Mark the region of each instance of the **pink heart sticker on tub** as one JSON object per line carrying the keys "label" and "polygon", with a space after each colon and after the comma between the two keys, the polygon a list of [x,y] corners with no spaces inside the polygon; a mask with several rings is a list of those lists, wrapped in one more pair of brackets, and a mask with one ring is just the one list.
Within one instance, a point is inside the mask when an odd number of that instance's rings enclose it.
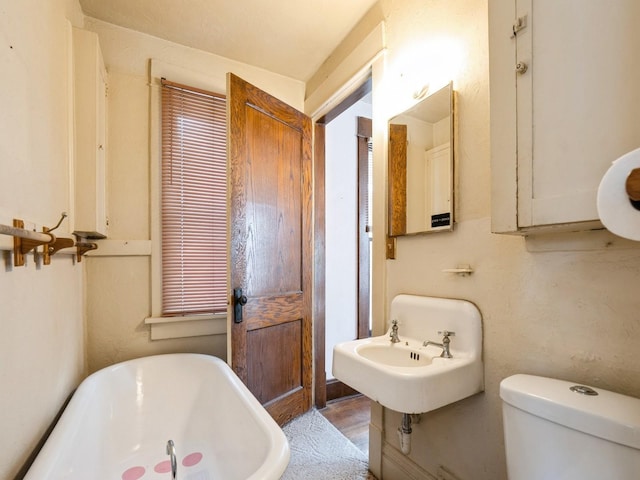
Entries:
{"label": "pink heart sticker on tub", "polygon": [[171,464],[169,460],[167,460],[159,463],[155,466],[154,471],[157,473],[166,473],[171,471]]}
{"label": "pink heart sticker on tub", "polygon": [[144,467],[140,466],[136,466],[128,469],[122,474],[122,480],[137,480],[141,478],[145,473],[146,471]]}
{"label": "pink heart sticker on tub", "polygon": [[203,458],[203,454],[199,452],[195,452],[185,456],[185,457],[182,461],[182,465],[188,467],[193,466],[200,462]]}

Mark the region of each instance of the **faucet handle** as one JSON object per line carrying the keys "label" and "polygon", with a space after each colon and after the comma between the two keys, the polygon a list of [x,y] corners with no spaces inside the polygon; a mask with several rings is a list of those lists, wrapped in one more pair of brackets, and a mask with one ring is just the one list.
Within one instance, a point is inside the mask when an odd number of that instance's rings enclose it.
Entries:
{"label": "faucet handle", "polygon": [[397,319],[393,319],[392,321],[392,325],[395,326],[399,325],[398,324],[398,320]]}
{"label": "faucet handle", "polygon": [[438,331],[438,335],[442,335],[446,337],[449,336],[455,336],[455,332],[451,331],[444,330],[442,331]]}

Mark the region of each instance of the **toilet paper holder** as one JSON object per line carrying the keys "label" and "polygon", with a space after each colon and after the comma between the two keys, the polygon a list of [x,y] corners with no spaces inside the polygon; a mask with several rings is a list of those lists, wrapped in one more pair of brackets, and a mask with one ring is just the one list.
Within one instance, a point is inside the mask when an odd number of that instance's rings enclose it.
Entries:
{"label": "toilet paper holder", "polygon": [[630,201],[634,208],[640,211],[640,168],[636,168],[631,170],[626,180],[625,185],[625,189]]}
{"label": "toilet paper holder", "polygon": [[604,227],[619,237],[640,241],[640,147],[623,155],[614,161],[604,175],[598,187],[597,193],[596,204],[598,215]]}

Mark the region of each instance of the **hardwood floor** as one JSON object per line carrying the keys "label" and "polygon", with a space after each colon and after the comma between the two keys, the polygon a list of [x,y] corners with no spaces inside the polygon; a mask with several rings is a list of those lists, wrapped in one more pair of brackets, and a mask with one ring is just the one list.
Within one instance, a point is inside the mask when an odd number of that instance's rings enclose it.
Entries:
{"label": "hardwood floor", "polygon": [[366,397],[362,395],[356,395],[328,402],[327,406],[319,412],[328,420],[342,433],[363,452],[368,456],[368,431],[370,419],[370,400]]}

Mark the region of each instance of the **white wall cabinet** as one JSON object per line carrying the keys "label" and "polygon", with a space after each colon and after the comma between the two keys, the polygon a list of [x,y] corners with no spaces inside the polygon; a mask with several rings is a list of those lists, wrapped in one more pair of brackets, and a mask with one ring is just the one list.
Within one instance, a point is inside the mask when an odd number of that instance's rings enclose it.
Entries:
{"label": "white wall cabinet", "polygon": [[74,28],[73,33],[74,73],[74,116],[75,120],[74,149],[75,188],[74,221],[74,234],[88,238],[106,238],[108,231],[106,192],[107,147],[106,142],[106,116],[107,74],[96,33]]}
{"label": "white wall cabinet", "polygon": [[640,102],[640,62],[636,61],[640,45],[640,29],[636,26],[640,15],[640,2],[632,0],[489,0],[490,65],[492,201],[492,230],[497,233],[527,233],[546,229],[578,230],[601,228],[596,209],[596,193],[600,180],[612,162],[623,154],[640,146],[640,122],[637,115]]}

